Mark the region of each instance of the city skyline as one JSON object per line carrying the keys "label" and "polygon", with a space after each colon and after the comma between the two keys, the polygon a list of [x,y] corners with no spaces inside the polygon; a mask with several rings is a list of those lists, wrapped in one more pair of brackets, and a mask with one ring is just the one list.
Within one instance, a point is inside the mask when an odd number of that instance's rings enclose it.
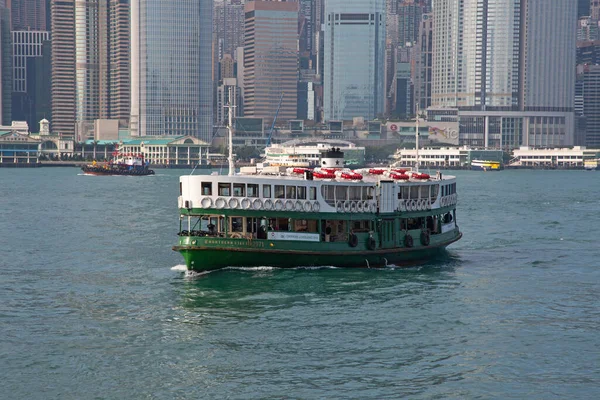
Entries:
{"label": "city skyline", "polygon": [[[575,96],[576,67],[580,53],[592,60],[600,34],[597,18],[600,1],[558,0],[550,4],[541,0],[381,0],[357,1],[320,0],[276,1],[210,0],[169,3],[136,0],[66,1],[24,0],[0,3],[12,22],[2,24],[4,32],[2,43],[2,107],[3,124],[19,118],[36,130],[40,116],[49,119],[52,132],[75,136],[80,141],[96,137],[96,121],[113,120],[120,131],[135,136],[168,136],[191,135],[210,142],[225,120],[222,108],[233,91],[237,117],[260,117],[267,126],[279,109],[277,125],[300,119],[316,124],[341,120],[413,117],[417,106],[427,118],[449,119],[460,125],[460,144],[496,147],[513,147],[523,144],[542,146],[585,144],[583,116],[574,114],[575,103],[584,98]],[[51,79],[44,79],[44,71],[49,71]],[[585,88],[593,83],[585,79]]]}

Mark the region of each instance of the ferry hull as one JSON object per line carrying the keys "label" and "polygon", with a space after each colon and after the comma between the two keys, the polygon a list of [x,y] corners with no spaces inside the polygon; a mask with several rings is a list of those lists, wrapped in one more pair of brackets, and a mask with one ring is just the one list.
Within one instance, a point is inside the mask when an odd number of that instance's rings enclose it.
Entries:
{"label": "ferry hull", "polygon": [[[245,240],[240,241],[240,246],[216,247],[186,245],[174,246],[173,250],[180,252],[184,258],[188,270],[199,272],[216,270],[231,266],[251,267],[266,266],[285,268],[320,266],[351,267],[384,267],[390,265],[405,267],[417,265],[442,254],[448,245],[460,239],[462,235],[457,229],[456,233],[436,243],[432,243],[428,246],[420,246],[411,248],[401,247],[371,250],[365,249],[349,251],[323,250],[295,250],[284,248],[285,244],[267,241],[265,248],[260,249],[241,247],[246,245]],[[234,240],[225,240],[229,243],[234,243]]]}
{"label": "ferry hull", "polygon": [[84,173],[88,175],[92,175],[99,176],[103,175],[110,176],[118,175],[133,176],[138,176],[155,175],[154,171],[150,169],[137,169],[129,170],[123,169],[95,167],[89,166],[85,166],[81,168]]}

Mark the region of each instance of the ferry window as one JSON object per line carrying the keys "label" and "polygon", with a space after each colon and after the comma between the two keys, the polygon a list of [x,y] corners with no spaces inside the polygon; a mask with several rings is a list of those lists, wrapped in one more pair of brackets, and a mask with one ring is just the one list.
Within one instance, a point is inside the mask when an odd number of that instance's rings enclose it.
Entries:
{"label": "ferry window", "polygon": [[297,198],[300,199],[305,200],[306,198],[306,187],[300,186],[298,186],[297,189]]}
{"label": "ferry window", "polygon": [[245,195],[245,184],[235,183],[233,185],[233,195],[237,197],[244,197]]}
{"label": "ferry window", "polygon": [[406,186],[403,186],[402,189],[402,198],[407,200],[410,199],[410,187]]}
{"label": "ferry window", "polygon": [[316,187],[309,187],[309,200],[316,200]]}
{"label": "ferry window", "polygon": [[247,184],[247,196],[250,197],[259,197],[259,193],[258,191],[259,189],[258,184]]}
{"label": "ferry window", "polygon": [[231,184],[229,183],[218,183],[218,195],[221,196],[230,196],[231,194]]}
{"label": "ferry window", "polygon": [[323,185],[321,188],[323,198],[324,198],[327,203],[331,205],[335,205],[334,190],[335,186],[329,185]]}
{"label": "ferry window", "polygon": [[343,201],[347,200],[348,196],[348,186],[335,186],[335,199],[338,201],[342,200]]}
{"label": "ferry window", "polygon": [[411,186],[410,189],[410,198],[413,199],[418,199],[418,186]]}
{"label": "ferry window", "polygon": [[352,224],[352,231],[356,233],[357,232],[368,232],[370,227],[370,221],[366,220],[361,220],[363,221],[353,221]]}
{"label": "ferry window", "polygon": [[285,198],[285,186],[283,185],[275,185],[275,198],[277,198],[281,199]]}
{"label": "ferry window", "polygon": [[296,186],[286,186],[286,198],[289,199],[296,199]]}
{"label": "ferry window", "polygon": [[432,187],[431,194],[431,198],[434,202],[437,197],[439,189],[439,185],[433,185]]}
{"label": "ferry window", "polygon": [[243,217],[231,217],[231,232],[243,232]]}
{"label": "ferry window", "polygon": [[263,198],[271,198],[271,185],[265,185],[267,184],[263,185]]}
{"label": "ferry window", "polygon": [[360,200],[361,200],[361,191],[362,187],[360,186],[350,186],[348,187],[349,195],[349,200],[355,200],[353,201]]}
{"label": "ferry window", "polygon": [[423,199],[427,199],[429,196],[429,185],[423,185],[421,186],[420,187],[420,198]]}
{"label": "ferry window", "polygon": [[368,187],[367,190],[367,200],[371,200],[374,199],[374,187]]}
{"label": "ferry window", "polygon": [[212,182],[202,182],[201,185],[202,195],[208,196],[212,195]]}
{"label": "ferry window", "polygon": [[182,195],[182,184],[183,183],[179,182],[179,187],[180,195]]}
{"label": "ferry window", "polygon": [[277,218],[276,221],[275,229],[281,231],[287,231],[289,230],[289,226],[290,220],[287,218]]}

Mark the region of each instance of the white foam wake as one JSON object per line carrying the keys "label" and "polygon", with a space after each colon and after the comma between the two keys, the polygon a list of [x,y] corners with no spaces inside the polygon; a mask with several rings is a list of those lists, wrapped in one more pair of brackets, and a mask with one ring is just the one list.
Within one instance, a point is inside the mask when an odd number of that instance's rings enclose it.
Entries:
{"label": "white foam wake", "polygon": [[179,271],[183,272],[187,271],[187,269],[186,265],[182,264],[174,266],[170,269],[173,271]]}

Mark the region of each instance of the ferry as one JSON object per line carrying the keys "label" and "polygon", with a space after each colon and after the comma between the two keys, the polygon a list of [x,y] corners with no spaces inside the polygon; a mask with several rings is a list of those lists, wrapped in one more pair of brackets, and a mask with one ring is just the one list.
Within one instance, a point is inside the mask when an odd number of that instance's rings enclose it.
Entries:
{"label": "ferry", "polygon": [[116,175],[137,176],[154,175],[154,171],[149,168],[149,163],[144,160],[144,154],[124,153],[117,151],[113,152],[113,158],[107,163],[98,163],[94,160],[92,164],[83,166],[81,169],[87,175]]}
{"label": "ferry", "polygon": [[473,170],[496,171],[501,170],[502,166],[501,162],[497,161],[483,160],[472,160],[471,163],[471,169]]}
{"label": "ferry", "polygon": [[265,149],[265,153],[264,164],[272,166],[299,167],[318,167],[320,158],[322,152],[334,147],[339,148],[344,152],[345,158],[345,164],[354,168],[363,166],[365,162],[365,148],[356,146],[355,144],[344,140],[322,139],[315,144],[314,139],[294,140],[281,144],[273,144]]}
{"label": "ferry", "polygon": [[596,159],[595,158],[591,159],[585,159],[584,162],[584,169],[589,171],[598,170],[600,169],[599,161],[600,159]]}
{"label": "ferry", "polygon": [[462,235],[457,224],[457,178],[439,173],[434,176],[418,172],[418,163],[414,169],[376,168],[351,170],[343,165],[343,152],[336,148],[323,151],[319,168],[289,167],[243,167],[236,174],[231,151],[231,133],[230,129],[229,175],[186,175],[179,178],[179,241],[172,249],[182,254],[188,271],[202,272],[233,266],[269,266],[282,268],[308,266],[374,267],[415,265],[442,253],[447,246],[460,239]]}

